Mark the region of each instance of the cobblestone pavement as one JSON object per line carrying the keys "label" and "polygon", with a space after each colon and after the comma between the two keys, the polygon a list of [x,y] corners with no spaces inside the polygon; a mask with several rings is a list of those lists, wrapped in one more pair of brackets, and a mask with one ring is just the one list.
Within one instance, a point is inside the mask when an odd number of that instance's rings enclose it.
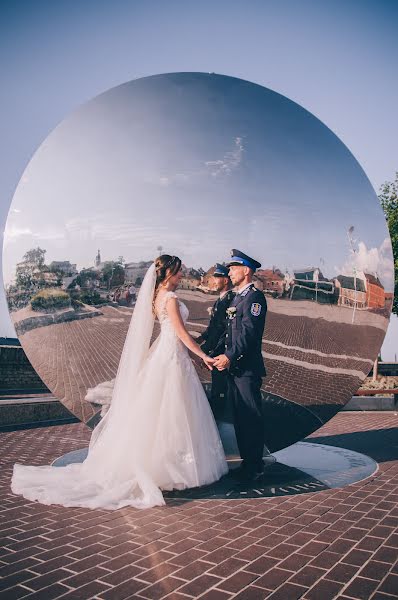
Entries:
{"label": "cobblestone pavement", "polygon": [[[343,307],[332,307],[305,302],[274,301],[270,299],[263,348],[268,375],[264,382],[264,390],[305,406],[322,407],[332,395],[334,404],[344,405],[357,390],[372,366],[372,359],[381,345],[387,321],[379,315],[358,313],[357,319],[361,324],[350,325],[351,310]],[[24,349],[37,372],[54,394],[76,415],[85,423],[97,412],[91,403],[84,400],[88,390],[115,377],[124,342],[133,309],[106,306],[101,309],[104,315],[93,318],[41,327],[27,332],[21,338]],[[207,307],[214,303],[214,298],[191,292],[180,292],[190,309],[189,330],[201,332],[208,322]],[[202,381],[210,380],[205,370],[200,370]]]}
{"label": "cobblestone pavement", "polygon": [[254,500],[168,501],[166,506],[143,511],[132,509],[109,511],[44,506],[13,495],[9,487],[12,466],[16,461],[28,464],[47,464],[63,453],[86,446],[90,431],[82,424],[78,424],[11,432],[0,434],[1,459],[0,526],[2,541],[0,548],[0,599],[86,599],[115,600],[131,598],[151,600],[186,600],[199,597],[205,600],[259,600],[267,598],[274,600],[311,600],[354,599],[391,600],[398,597],[398,416],[393,413],[340,413],[310,439],[369,454],[380,463],[380,470],[370,478],[342,489],[335,489],[304,495]]}

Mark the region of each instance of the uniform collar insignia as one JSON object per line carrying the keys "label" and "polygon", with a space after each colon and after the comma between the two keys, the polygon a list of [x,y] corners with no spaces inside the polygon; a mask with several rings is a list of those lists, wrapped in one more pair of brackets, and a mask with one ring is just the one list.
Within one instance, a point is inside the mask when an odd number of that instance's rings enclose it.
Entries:
{"label": "uniform collar insignia", "polygon": [[244,297],[248,293],[253,289],[253,284],[251,284],[247,286],[240,294],[240,296]]}

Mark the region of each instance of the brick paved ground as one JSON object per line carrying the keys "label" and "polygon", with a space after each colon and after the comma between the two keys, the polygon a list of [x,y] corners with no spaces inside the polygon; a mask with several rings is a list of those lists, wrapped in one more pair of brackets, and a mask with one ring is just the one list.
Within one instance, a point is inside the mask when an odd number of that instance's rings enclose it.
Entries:
{"label": "brick paved ground", "polygon": [[[344,405],[357,390],[371,368],[373,359],[381,345],[387,321],[380,315],[358,311],[356,325],[351,325],[352,310],[341,307],[333,307],[307,302],[278,301],[270,299],[263,348],[268,374],[264,382],[264,390],[302,405],[308,406],[322,418],[322,407],[330,401],[331,394],[335,404]],[[54,394],[76,415],[86,423],[96,411],[92,404],[84,400],[88,390],[115,377],[131,315],[132,309],[105,306],[101,308],[104,315],[92,318],[42,327],[29,331],[20,337],[24,349],[37,372]],[[189,329],[201,332],[208,322],[207,307],[214,303],[214,297],[182,290],[181,295],[190,308]],[[199,373],[203,381],[208,380],[208,374],[203,370]]]}
{"label": "brick paved ground", "polygon": [[83,424],[0,433],[1,462],[0,481],[0,527],[2,540],[0,550],[0,599],[28,598],[32,600],[62,598],[70,600],[98,599],[117,600],[126,598],[184,600],[200,597],[204,600],[259,600],[265,598],[276,600],[311,600],[354,599],[391,600],[398,597],[398,444],[397,415],[392,413],[341,413],[315,434],[312,439],[366,453],[380,462],[380,469],[375,476],[345,488],[298,496],[252,500],[192,501],[168,501],[167,506],[143,511],[128,509],[110,511],[49,507],[27,501],[10,493],[9,484],[12,466],[16,461],[29,464],[47,464],[60,454],[86,446],[90,433]]}

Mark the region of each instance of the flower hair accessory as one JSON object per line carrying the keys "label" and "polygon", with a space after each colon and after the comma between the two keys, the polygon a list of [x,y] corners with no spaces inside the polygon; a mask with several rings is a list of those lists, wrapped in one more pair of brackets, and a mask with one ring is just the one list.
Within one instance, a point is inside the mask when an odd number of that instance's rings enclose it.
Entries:
{"label": "flower hair accessory", "polygon": [[176,258],[176,256],[172,256],[171,258],[164,266],[165,269],[169,268],[174,262]]}

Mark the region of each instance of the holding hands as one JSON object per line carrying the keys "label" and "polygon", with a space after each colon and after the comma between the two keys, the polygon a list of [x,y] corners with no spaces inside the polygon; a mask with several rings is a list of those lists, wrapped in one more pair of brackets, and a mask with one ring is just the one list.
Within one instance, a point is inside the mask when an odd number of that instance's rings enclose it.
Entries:
{"label": "holding hands", "polygon": [[209,370],[213,370],[213,368],[217,368],[217,370],[222,371],[229,368],[230,364],[230,360],[228,358],[225,354],[217,356],[218,357],[213,358],[205,354],[201,357],[203,362]]}
{"label": "holding hands", "polygon": [[215,359],[205,354],[202,357],[202,359],[204,363],[209,370],[213,370],[213,365],[215,361]]}
{"label": "holding hands", "polygon": [[216,357],[213,364],[219,371],[222,371],[229,368],[230,364],[230,360],[228,358],[225,354],[223,354]]}

